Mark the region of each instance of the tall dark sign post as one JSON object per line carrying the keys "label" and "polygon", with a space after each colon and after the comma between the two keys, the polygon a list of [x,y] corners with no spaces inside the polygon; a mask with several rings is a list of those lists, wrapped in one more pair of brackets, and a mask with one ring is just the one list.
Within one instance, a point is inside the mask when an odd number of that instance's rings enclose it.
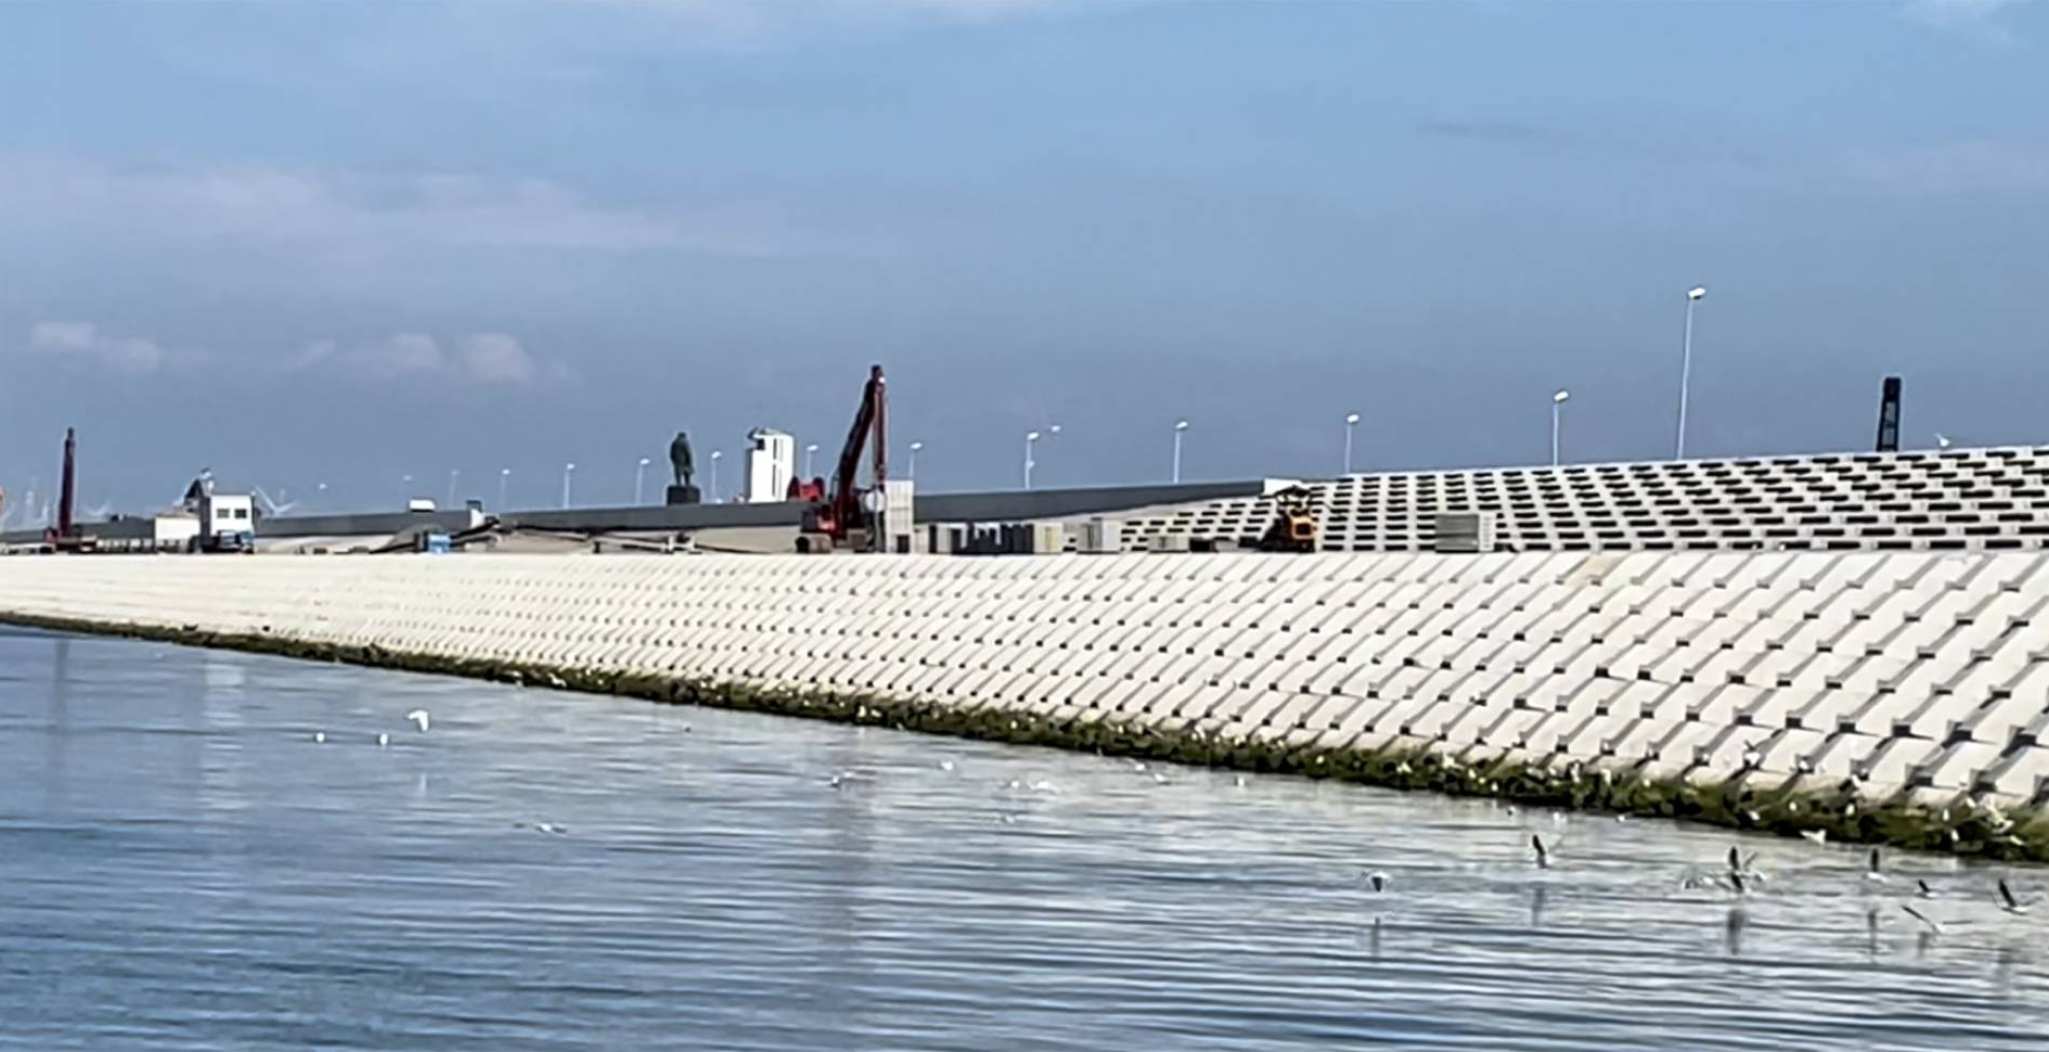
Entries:
{"label": "tall dark sign post", "polygon": [[1901,377],[1893,376],[1884,378],[1879,416],[1876,451],[1880,453],[1898,452],[1899,448],[1899,433],[1901,409]]}

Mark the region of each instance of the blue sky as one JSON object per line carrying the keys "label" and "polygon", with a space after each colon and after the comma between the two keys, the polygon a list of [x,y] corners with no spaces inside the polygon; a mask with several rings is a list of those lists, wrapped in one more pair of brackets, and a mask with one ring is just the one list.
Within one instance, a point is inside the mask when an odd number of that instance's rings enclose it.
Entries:
{"label": "blue sky", "polygon": [[508,466],[516,506],[554,502],[564,461],[577,461],[579,501],[619,503],[677,427],[734,458],[749,426],[774,425],[835,449],[870,360],[891,372],[896,451],[921,438],[920,483],[945,490],[1015,485],[1024,431],[1058,421],[1063,434],[1040,452],[1040,484],[1099,484],[1163,478],[1175,419],[1187,417],[1190,478],[1334,472],[1346,411],[1359,411],[1358,463],[1391,467],[1526,463],[1548,456],[1550,392],[1568,386],[1567,457],[1616,460],[1669,454],[1685,288],[1702,281],[1690,450],[1704,456],[1867,446],[1882,374],[1906,375],[1908,442],[2041,442],[2049,365],[2049,9],[1992,0],[1811,3],[1067,2],[1060,0],[558,0],[487,3],[11,3],[0,13],[0,487],[50,489],[64,425],[82,429],[85,501],[139,509],[171,497],[196,468],[300,495],[326,481],[331,505],[392,506],[406,487],[442,497],[451,468],[488,499]]}

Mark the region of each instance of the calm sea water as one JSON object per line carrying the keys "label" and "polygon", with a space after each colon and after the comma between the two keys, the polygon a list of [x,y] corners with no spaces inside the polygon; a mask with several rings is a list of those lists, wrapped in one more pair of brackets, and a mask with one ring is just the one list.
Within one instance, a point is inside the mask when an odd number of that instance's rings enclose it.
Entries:
{"label": "calm sea water", "polygon": [[[1735,836],[1714,830],[1573,816],[1275,777],[1252,777],[881,731],[154,645],[0,630],[0,1048],[715,1049],[1280,1049],[1375,1044],[1478,1049],[1839,1048],[2041,1049],[2049,1046],[2048,908],[2012,918],[1990,903],[1996,874],[2037,895],[2049,882],[2042,870],[1978,869],[1938,857],[1898,856],[1886,886],[1867,886],[1857,850],[1755,838],[1767,890],[1739,903],[1723,890],[1681,890],[1685,874],[1713,875]],[[1526,845],[1533,830],[1556,842],[1554,868],[1535,869]],[[1946,927],[1926,935],[1900,903],[1913,902]],[[1930,903],[1907,897],[1917,875],[1940,891]],[[1364,884],[1369,869],[1392,880],[1380,895]]]}

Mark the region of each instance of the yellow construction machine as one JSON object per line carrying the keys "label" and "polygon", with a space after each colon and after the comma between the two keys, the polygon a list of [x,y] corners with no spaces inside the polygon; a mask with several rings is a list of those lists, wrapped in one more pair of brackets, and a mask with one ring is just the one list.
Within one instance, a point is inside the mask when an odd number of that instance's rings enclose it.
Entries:
{"label": "yellow construction machine", "polygon": [[1269,495],[1275,506],[1275,517],[1259,541],[1259,550],[1271,552],[1313,552],[1317,550],[1320,533],[1320,525],[1312,505],[1314,491],[1308,487],[1297,485],[1280,489]]}

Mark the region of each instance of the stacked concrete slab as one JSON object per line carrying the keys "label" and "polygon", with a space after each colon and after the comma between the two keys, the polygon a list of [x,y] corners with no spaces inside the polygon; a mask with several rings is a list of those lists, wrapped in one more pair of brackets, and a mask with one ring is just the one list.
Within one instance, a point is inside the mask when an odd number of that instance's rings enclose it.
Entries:
{"label": "stacked concrete slab", "polygon": [[[1876,454],[1852,454],[1356,475],[1311,484],[1327,550],[1371,552],[1433,551],[1438,515],[1459,512],[1492,512],[1496,545],[1507,551],[1729,550],[1739,551],[1954,550],[2016,550],[2049,547],[2049,446]],[[1126,548],[1143,551],[1153,534],[1186,534],[1196,539],[1250,545],[1264,530],[1274,514],[1270,504],[1256,497],[1241,497],[1130,517],[1124,527]]]}
{"label": "stacked concrete slab", "polygon": [[2042,800],[2049,762],[2049,553],[1799,553],[1131,555],[1002,558],[733,556],[568,558],[537,556],[335,558],[57,557],[0,559],[0,617],[298,641],[444,659],[699,680],[753,690],[871,697],[1062,722],[1120,724],[1154,733],[1358,753],[1412,750],[1465,763],[1585,764],[1662,779],[1774,788],[1842,786],[1875,798],[1905,790],[1940,801],[1975,792],[2014,806]]}

